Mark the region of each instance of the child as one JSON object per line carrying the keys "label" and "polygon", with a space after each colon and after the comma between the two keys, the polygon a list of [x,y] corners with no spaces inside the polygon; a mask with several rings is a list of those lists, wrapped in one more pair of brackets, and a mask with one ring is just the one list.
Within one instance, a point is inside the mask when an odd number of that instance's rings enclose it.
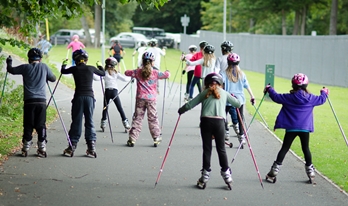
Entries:
{"label": "child", "polygon": [[[233,46],[232,42],[228,41],[225,41],[221,43],[221,50],[222,56],[218,57],[216,61],[215,67],[219,70],[220,70],[220,73],[225,71],[227,69],[228,65],[227,58],[230,53],[231,55],[234,46]],[[226,115],[228,112],[231,116],[232,122],[232,126],[234,130],[237,135],[239,134],[238,125],[238,120],[237,113],[235,108],[228,104],[227,106],[226,104]],[[226,120],[226,134],[225,138],[228,142],[229,138],[229,129],[227,119]]]}
{"label": "child", "polygon": [[137,92],[135,110],[133,117],[132,124],[131,128],[129,132],[129,140],[127,141],[127,145],[134,148],[134,145],[139,136],[141,130],[143,117],[147,109],[148,121],[149,129],[154,142],[155,147],[159,144],[162,139],[160,135],[161,133],[158,118],[156,106],[157,94],[157,83],[158,79],[164,79],[169,78],[170,74],[169,71],[161,72],[157,70],[153,69],[155,58],[153,54],[146,51],[143,55],[143,60],[142,67],[134,70],[129,70],[125,71],[125,75],[136,79],[137,85]]}
{"label": "child", "polygon": [[[182,72],[183,76],[187,71],[187,78],[186,91],[184,99],[186,101],[188,101],[189,96],[189,92],[190,86],[194,72],[195,68],[195,66],[190,66],[186,65],[185,69]],[[192,57],[196,52],[197,51],[197,47],[194,45],[190,45],[189,48],[188,47],[190,53],[187,54],[182,57],[185,59],[191,59]]]}
{"label": "child", "polygon": [[[240,113],[242,119],[240,120],[238,117],[239,125],[239,134],[237,135],[239,140],[240,144],[245,145],[246,142],[243,128],[244,120],[243,110],[245,102],[245,98],[244,94],[243,89],[247,90],[250,96],[250,101],[253,106],[255,102],[254,96],[250,87],[246,76],[244,72],[240,69],[239,65],[240,59],[239,55],[235,53],[233,53],[228,55],[227,59],[228,65],[227,69],[224,72],[222,69],[221,73],[224,83],[225,87],[224,89],[229,93],[234,95],[240,101],[242,105],[239,109],[239,113]],[[231,116],[233,120],[233,116],[231,115]],[[232,108],[230,109],[234,109],[236,108]]]}
{"label": "child", "polygon": [[152,39],[149,41],[149,45],[150,47],[145,51],[153,54],[155,58],[154,67],[159,70],[161,70],[160,65],[161,67],[161,56],[165,56],[166,54],[166,50],[163,48],[161,49],[157,47],[157,43],[158,43],[157,39]]}
{"label": "child", "polygon": [[16,67],[12,67],[12,59],[10,55],[6,60],[7,66],[7,72],[14,74],[20,74],[23,76],[24,94],[23,128],[23,133],[22,144],[23,142],[22,154],[26,157],[28,153],[29,149],[32,144],[32,137],[33,129],[35,129],[38,135],[38,140],[37,144],[38,148],[37,153],[46,157],[47,157],[46,150],[47,137],[46,128],[46,89],[45,89],[47,81],[54,82],[56,81],[56,77],[48,67],[45,63],[41,63],[42,55],[41,51],[37,48],[33,48],[29,50],[27,55],[28,57],[29,64],[23,64]]}
{"label": "child", "polygon": [[48,41],[46,40],[45,36],[41,36],[41,35],[39,36],[40,40],[37,44],[36,47],[39,48],[42,53],[42,54],[46,56],[47,59],[49,55],[48,54],[48,53],[52,47],[52,44]]}
{"label": "child", "polygon": [[[125,52],[123,48],[119,42],[120,41],[116,40],[115,41],[109,50],[109,54],[111,58],[112,55],[117,61],[117,62],[121,62],[122,57]],[[118,63],[118,72],[120,72],[120,66]],[[110,52],[111,50],[112,54],[111,56]]]}
{"label": "child", "polygon": [[64,150],[64,154],[66,153],[72,156],[76,148],[80,138],[82,131],[82,121],[83,115],[85,118],[85,139],[88,146],[86,153],[92,155],[96,157],[95,148],[96,138],[96,134],[93,121],[93,115],[95,104],[94,94],[92,86],[93,82],[93,74],[100,76],[105,76],[105,72],[101,66],[98,66],[99,70],[93,66],[86,65],[88,60],[88,55],[86,51],[82,50],[76,50],[73,54],[73,59],[76,63],[76,65],[66,69],[67,61],[65,60],[62,65],[61,70],[61,74],[72,74],[75,82],[75,91],[74,96],[72,101],[72,107],[71,112],[72,122],[70,127],[69,134],[70,140],[72,145],[68,145],[70,146]]}
{"label": "child", "polygon": [[320,96],[312,95],[307,89],[309,81],[307,75],[300,73],[294,75],[291,81],[292,85],[292,90],[287,94],[279,94],[268,84],[264,90],[264,93],[269,93],[269,97],[275,102],[283,105],[276,119],[274,129],[280,128],[285,129],[285,134],[282,146],[277,156],[277,158],[274,162],[269,173],[267,174],[266,179],[270,178],[275,184],[276,180],[276,177],[278,173],[286,154],[290,148],[293,141],[297,136],[299,136],[305,160],[305,170],[311,182],[315,176],[313,164],[312,163],[311,153],[309,147],[309,141],[310,133],[314,131],[313,122],[313,111],[314,107],[325,103],[329,91],[326,87],[320,90]]}
{"label": "child", "polygon": [[[205,46],[203,50],[204,51],[203,56],[204,57],[194,62],[187,60],[186,59],[186,64],[190,66],[197,65],[199,64],[202,65],[202,71],[201,78],[203,78],[203,82],[206,75],[214,72],[217,73],[219,73],[218,72],[215,67],[215,65],[216,59],[214,53],[215,49],[211,44],[210,46],[209,44]],[[192,96],[188,97],[192,99]],[[193,91],[192,92],[193,94]]]}
{"label": "child", "polygon": [[211,168],[212,135],[214,138],[221,168],[221,175],[231,190],[232,177],[231,176],[232,172],[230,168],[225,148],[224,136],[225,130],[225,121],[226,117],[225,108],[227,102],[238,108],[241,106],[239,100],[233,97],[226,91],[221,88],[223,83],[222,77],[216,73],[212,73],[207,75],[204,81],[205,90],[199,94],[193,99],[181,107],[178,111],[179,115],[193,108],[200,103],[202,103],[201,118],[200,128],[203,147],[203,163],[202,174],[197,183],[198,186],[204,189],[209,179]]}
{"label": "child", "polygon": [[[202,92],[201,84],[202,70],[202,66],[199,64],[198,63],[195,67],[192,81],[191,82],[189,90],[189,96],[188,100],[191,100],[193,96],[194,88],[194,87],[197,83],[197,86],[200,94],[201,90]],[[192,62],[203,58],[203,51],[204,47],[208,44],[206,41],[202,41],[199,43],[200,51],[195,53],[190,60]]]}
{"label": "child", "polygon": [[77,50],[79,50],[85,48],[85,45],[81,42],[79,40],[79,36],[77,35],[73,35],[72,40],[67,47],[68,51],[71,47],[72,51],[72,66],[75,66],[76,65],[73,57],[73,53]]}
{"label": "child", "polygon": [[132,56],[134,56],[138,51],[138,64],[137,64],[139,68],[142,64],[142,56],[145,51],[146,51],[147,47],[145,42],[143,41],[141,41],[140,46],[141,47],[136,48],[133,53]]}
{"label": "child", "polygon": [[105,60],[105,78],[104,76],[105,84],[105,91],[104,108],[107,107],[105,108],[107,109],[103,109],[101,123],[101,128],[103,132],[107,124],[106,123],[108,107],[105,106],[110,102],[108,101],[113,100],[119,113],[120,113],[123,125],[124,126],[126,131],[130,130],[130,126],[123,109],[121,103],[118,93],[119,90],[117,84],[117,80],[120,80],[125,82],[131,80],[131,78],[125,76],[117,72],[118,71],[114,68],[118,63],[116,59],[114,57],[110,57]]}

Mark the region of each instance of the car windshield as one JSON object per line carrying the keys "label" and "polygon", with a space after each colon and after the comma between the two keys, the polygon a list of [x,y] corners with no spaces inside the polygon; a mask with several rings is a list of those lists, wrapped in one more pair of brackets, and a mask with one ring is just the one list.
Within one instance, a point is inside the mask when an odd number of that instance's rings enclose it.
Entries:
{"label": "car windshield", "polygon": [[156,31],[153,31],[155,36],[160,36],[165,37],[166,36],[164,31],[158,30],[154,30]]}

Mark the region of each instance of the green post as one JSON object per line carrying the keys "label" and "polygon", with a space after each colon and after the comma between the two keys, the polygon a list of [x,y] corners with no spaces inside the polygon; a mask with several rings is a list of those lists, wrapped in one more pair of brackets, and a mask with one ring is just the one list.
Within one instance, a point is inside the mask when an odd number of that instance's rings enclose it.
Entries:
{"label": "green post", "polygon": [[[265,86],[269,84],[273,87],[274,87],[274,77],[275,69],[275,65],[271,65],[267,64],[265,70]],[[268,93],[266,96],[269,101],[269,98]]]}

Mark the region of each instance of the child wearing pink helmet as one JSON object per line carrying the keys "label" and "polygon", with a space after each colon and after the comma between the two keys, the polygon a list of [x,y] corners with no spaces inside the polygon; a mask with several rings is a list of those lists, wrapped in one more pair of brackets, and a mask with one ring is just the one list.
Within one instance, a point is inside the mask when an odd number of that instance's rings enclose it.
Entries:
{"label": "child wearing pink helmet", "polygon": [[292,90],[286,94],[279,94],[269,85],[265,86],[264,93],[269,93],[269,97],[275,102],[283,105],[276,119],[274,129],[280,128],[285,129],[285,134],[282,146],[269,172],[266,176],[266,180],[272,181],[274,183],[276,182],[276,178],[286,154],[290,148],[293,141],[298,135],[300,139],[305,160],[305,170],[310,181],[315,177],[314,168],[312,161],[311,153],[309,147],[309,141],[310,133],[314,131],[313,120],[313,111],[314,107],[324,104],[329,93],[329,89],[325,88],[320,90],[320,95],[318,96],[311,94],[307,89],[309,81],[307,76],[303,73],[299,73],[294,75],[291,81],[292,85]]}
{"label": "child wearing pink helmet", "polygon": [[[73,54],[76,50],[79,50],[85,48],[85,45],[81,42],[79,40],[79,36],[75,34],[74,36],[73,34],[72,40],[67,47],[68,51],[71,47],[72,51],[71,53]],[[73,59],[72,57],[72,66],[75,66],[76,65],[74,60]]]}

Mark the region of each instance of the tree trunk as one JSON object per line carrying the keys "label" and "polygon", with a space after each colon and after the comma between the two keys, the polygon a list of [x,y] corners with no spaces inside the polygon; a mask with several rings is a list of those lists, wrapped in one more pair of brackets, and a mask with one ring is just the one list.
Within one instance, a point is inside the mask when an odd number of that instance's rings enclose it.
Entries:
{"label": "tree trunk", "polygon": [[298,35],[299,27],[299,18],[300,16],[299,11],[296,11],[295,13],[294,26],[293,31],[293,35]]}
{"label": "tree trunk", "polygon": [[99,48],[101,44],[100,45],[101,34],[100,36],[101,32],[101,23],[102,17],[101,13],[102,13],[101,5],[95,4],[95,33],[94,46]]}
{"label": "tree trunk", "polygon": [[82,15],[80,20],[85,34],[85,38],[83,42],[84,43],[86,47],[90,47],[91,45],[91,37],[89,31],[89,27],[85,16],[84,14]]}
{"label": "tree trunk", "polygon": [[282,11],[282,35],[286,35],[286,13],[284,9]]}
{"label": "tree trunk", "polygon": [[305,35],[306,20],[307,8],[307,6],[304,6],[302,12],[301,31],[301,35]]}
{"label": "tree trunk", "polygon": [[336,35],[337,33],[337,16],[338,4],[338,0],[332,0],[331,7],[330,22],[329,35]]}
{"label": "tree trunk", "polygon": [[249,29],[250,33],[255,34],[254,25],[255,27],[255,19],[251,18],[249,20]]}

